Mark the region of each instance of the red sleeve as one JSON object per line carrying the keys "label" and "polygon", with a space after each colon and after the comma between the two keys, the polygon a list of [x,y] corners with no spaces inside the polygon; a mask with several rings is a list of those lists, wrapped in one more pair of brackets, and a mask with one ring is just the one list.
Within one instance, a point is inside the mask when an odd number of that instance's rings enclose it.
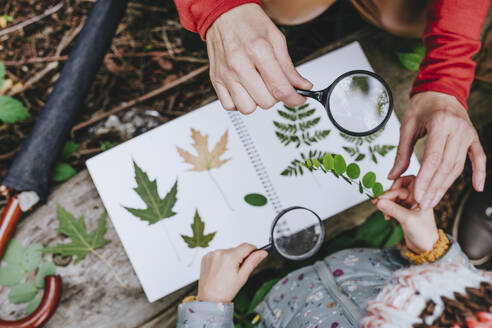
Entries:
{"label": "red sleeve", "polygon": [[243,4],[250,3],[255,3],[261,6],[261,0],[175,0],[176,5],[182,25],[187,29],[195,33],[199,33],[202,39],[205,40],[205,36],[208,29],[217,18],[231,9]]}
{"label": "red sleeve", "polygon": [[410,95],[424,91],[435,91],[444,93],[454,96],[467,108],[466,102],[469,95],[470,86],[474,78],[475,63],[472,58],[480,48],[480,36],[489,6],[489,0],[429,0],[427,11],[427,24],[423,39],[426,50],[426,55],[420,66],[419,72],[414,82]]}

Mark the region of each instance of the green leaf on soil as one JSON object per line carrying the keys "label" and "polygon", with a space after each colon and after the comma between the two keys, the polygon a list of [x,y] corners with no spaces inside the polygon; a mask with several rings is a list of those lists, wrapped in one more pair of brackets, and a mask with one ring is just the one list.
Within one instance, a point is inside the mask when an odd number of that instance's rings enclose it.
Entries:
{"label": "green leaf on soil", "polygon": [[34,299],[34,298],[38,292],[38,290],[33,283],[29,282],[25,282],[12,287],[8,295],[8,298],[12,304],[20,304],[29,302]]}
{"label": "green leaf on soil", "polygon": [[0,285],[5,286],[13,286],[17,284],[24,278],[25,274],[25,273],[21,266],[17,264],[9,264],[0,268]]}
{"label": "green leaf on soil", "polygon": [[40,289],[44,288],[44,278],[49,275],[55,275],[56,273],[56,267],[54,263],[50,262],[43,262],[40,266],[37,273],[35,280],[36,287],[40,288]]}
{"label": "green leaf on soil", "polygon": [[37,297],[28,303],[28,304],[25,310],[26,314],[29,315],[35,311],[41,303],[42,299],[41,297]]}
{"label": "green leaf on soil", "polygon": [[22,121],[30,116],[27,110],[23,104],[19,101],[9,96],[0,95],[0,121],[7,123],[14,123]]}
{"label": "green leaf on soil", "polygon": [[53,172],[52,180],[55,182],[62,182],[68,180],[76,174],[77,172],[70,164],[62,162],[58,162],[55,167],[54,171]]}

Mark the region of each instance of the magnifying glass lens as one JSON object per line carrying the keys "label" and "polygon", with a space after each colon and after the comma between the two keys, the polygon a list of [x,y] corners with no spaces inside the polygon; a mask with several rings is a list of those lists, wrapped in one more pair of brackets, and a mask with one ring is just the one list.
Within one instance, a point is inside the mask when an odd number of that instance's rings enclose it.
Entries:
{"label": "magnifying glass lens", "polygon": [[273,243],[279,254],[288,259],[297,260],[305,259],[313,255],[320,247],[323,241],[324,235],[324,228],[321,221],[318,216],[309,210],[302,208],[295,208],[284,213],[279,218],[273,228]]}
{"label": "magnifying glass lens", "polygon": [[328,104],[333,120],[349,134],[364,134],[380,127],[385,121],[389,112],[391,111],[390,92],[384,84],[376,77],[368,74],[360,73],[354,73],[346,76],[338,81],[333,87],[329,97]]}

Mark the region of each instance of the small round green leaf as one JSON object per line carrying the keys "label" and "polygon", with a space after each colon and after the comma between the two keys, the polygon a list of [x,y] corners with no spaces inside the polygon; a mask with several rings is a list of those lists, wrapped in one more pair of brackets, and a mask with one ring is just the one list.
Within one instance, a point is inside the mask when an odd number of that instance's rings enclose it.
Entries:
{"label": "small round green leaf", "polygon": [[69,179],[75,175],[77,173],[74,168],[70,165],[66,163],[65,163],[60,162],[56,164],[53,174],[52,179],[55,182],[60,182],[65,181]]}
{"label": "small round green leaf", "polygon": [[9,299],[11,303],[16,304],[26,303],[29,302],[34,299],[34,298],[38,292],[38,290],[34,285],[33,283],[29,282],[24,282],[26,283],[19,284],[12,287],[8,295],[8,299]]}
{"label": "small round green leaf", "polygon": [[12,238],[8,244],[7,248],[3,257],[3,261],[4,261],[9,264],[16,264],[20,265],[21,264],[24,252],[24,249],[20,242],[13,238]]}
{"label": "small round green leaf", "polygon": [[310,168],[312,167],[312,163],[310,159],[307,159],[306,162],[307,167]]}
{"label": "small round green leaf", "polygon": [[321,165],[319,162],[317,158],[313,158],[312,161],[313,165],[315,168],[319,168]]}
{"label": "small round green leaf", "polygon": [[43,247],[42,245],[38,243],[34,243],[29,246],[26,250],[23,257],[22,262],[22,267],[27,271],[31,271],[37,268],[41,261],[41,260],[43,253]]}
{"label": "small round green leaf", "polygon": [[360,168],[356,163],[352,163],[347,166],[347,176],[352,179],[357,179],[360,175]]}
{"label": "small round green leaf", "polygon": [[342,155],[337,154],[334,158],[334,170],[336,174],[343,174],[346,170],[346,164],[345,160]]}
{"label": "small round green leaf", "polygon": [[377,182],[373,185],[372,189],[374,196],[374,197],[378,197],[383,194],[384,191],[383,188],[382,184],[378,182]]}
{"label": "small round green leaf", "polygon": [[37,273],[35,282],[37,287],[41,289],[44,288],[44,278],[49,275],[55,275],[56,273],[56,266],[51,262],[43,262],[40,266]]}
{"label": "small round green leaf", "polygon": [[36,297],[36,298],[29,302],[25,310],[26,314],[29,315],[35,311],[41,303],[42,299],[41,297]]}
{"label": "small round green leaf", "polygon": [[25,273],[21,266],[20,266],[16,264],[9,264],[9,265],[1,267],[0,270],[0,285],[7,286],[12,286],[18,284],[24,277]]}
{"label": "small round green leaf", "polygon": [[244,197],[245,202],[253,206],[263,206],[267,204],[267,198],[264,196],[260,194],[256,193],[252,193],[247,195]]}
{"label": "small round green leaf", "polygon": [[323,160],[323,165],[326,170],[332,170],[334,167],[334,160],[332,155],[328,153],[324,155]]}
{"label": "small round green leaf", "polygon": [[376,181],[376,176],[374,172],[367,172],[363,177],[362,181],[363,185],[367,188],[372,188],[374,185]]}

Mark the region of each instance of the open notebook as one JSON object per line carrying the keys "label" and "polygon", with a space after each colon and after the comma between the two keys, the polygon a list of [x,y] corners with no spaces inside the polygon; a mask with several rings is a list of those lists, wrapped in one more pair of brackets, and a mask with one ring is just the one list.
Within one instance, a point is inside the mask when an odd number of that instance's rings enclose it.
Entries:
{"label": "open notebook", "polygon": [[[352,138],[341,134],[330,122],[322,105],[309,100],[306,108],[300,109],[304,114],[289,118],[290,111],[279,104],[268,110],[259,109],[252,115],[244,116],[236,112],[225,112],[216,101],[109,150],[89,160],[87,166],[112,221],[138,276],[149,301],[154,301],[196,280],[199,276],[200,260],[205,253],[215,249],[232,247],[246,241],[261,247],[268,242],[271,222],[281,209],[295,205],[306,206],[326,218],[366,200],[366,196],[360,194],[357,187],[331,175],[298,169],[303,156],[312,157],[315,151],[342,154],[353,161],[357,160],[363,172],[374,171],[385,188],[392,183],[385,178],[394,161],[399,135],[399,123],[395,115],[390,118],[383,132],[364,138]],[[313,82],[316,90],[324,88],[345,71],[357,69],[372,69],[358,43],[353,43],[298,67],[301,74]],[[294,132],[289,126],[302,124],[307,137],[289,138]],[[418,173],[418,163],[414,155],[407,173]]]}

